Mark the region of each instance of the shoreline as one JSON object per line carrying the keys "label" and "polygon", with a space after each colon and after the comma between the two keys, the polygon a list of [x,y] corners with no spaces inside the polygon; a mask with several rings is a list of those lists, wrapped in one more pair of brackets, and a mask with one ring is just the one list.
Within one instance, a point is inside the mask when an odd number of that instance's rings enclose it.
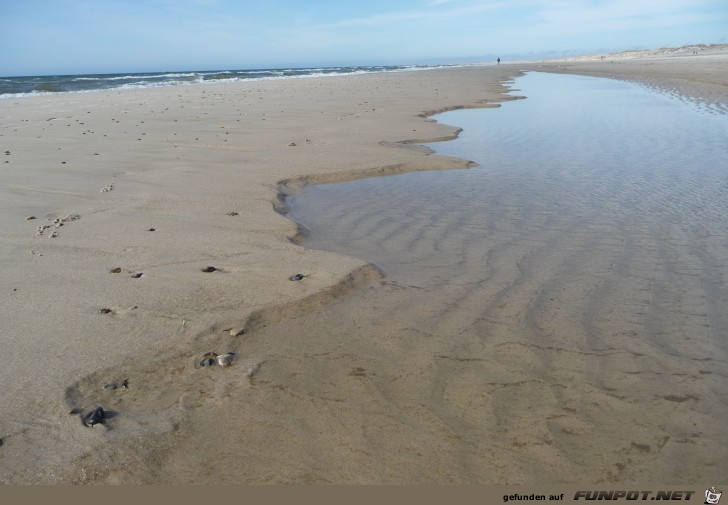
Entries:
{"label": "shoreline", "polygon": [[[19,212],[6,209],[3,227],[12,231],[12,241],[0,244],[11,262],[25,245],[32,245],[34,262],[17,264],[19,272],[8,279],[20,292],[43,288],[59,293],[69,292],[71,303],[63,307],[48,297],[43,316],[56,324],[45,326],[37,320],[37,307],[15,313],[10,329],[25,337],[33,330],[53,341],[51,348],[60,346],[59,361],[71,346],[64,339],[85,326],[64,321],[71,316],[91,325],[77,342],[85,347],[95,336],[129,331],[132,335],[119,346],[100,343],[81,356],[82,363],[63,373],[55,373],[53,377],[76,377],[63,384],[63,398],[45,381],[42,401],[30,405],[2,395],[2,410],[25,408],[22,415],[0,424],[4,457],[0,467],[3,483],[126,482],[123,471],[114,467],[111,447],[143,429],[164,439],[153,453],[145,452],[143,435],[136,449],[151,462],[163,457],[190,412],[210,405],[186,393],[172,400],[162,398],[175,382],[191,385],[200,378],[192,366],[195,357],[212,348],[243,349],[245,336],[275,321],[289,318],[323,305],[369,282],[381,280],[381,273],[364,261],[296,246],[297,225],[280,214],[285,196],[311,183],[333,182],[412,171],[472,167],[472,162],[438,156],[414,144],[456,138],[459,128],[436,123],[427,116],[454,109],[498,106],[498,102],[520,98],[506,95],[511,79],[533,65],[515,64],[492,67],[424,71],[411,74],[431,73],[421,78],[396,78],[403,74],[346,76],[357,89],[327,86],[312,94],[306,87],[271,85],[254,96],[261,101],[288,96],[287,106],[300,107],[301,97],[311,102],[324,100],[333,92],[338,93],[322,111],[314,105],[285,119],[292,126],[274,131],[258,131],[280,109],[277,102],[264,109],[251,107],[258,115],[256,124],[236,132],[243,148],[235,150],[223,144],[216,130],[232,128],[230,118],[243,118],[233,113],[220,128],[220,118],[198,121],[201,127],[185,132],[175,126],[191,144],[168,142],[169,132],[156,131],[155,149],[166,149],[164,155],[154,160],[161,174],[137,174],[127,166],[113,168],[86,185],[84,193],[76,188],[40,188],[46,196],[56,194],[56,208],[44,213],[50,221],[72,215],[77,206],[87,206],[78,220],[66,221],[54,240],[44,236],[24,241],[27,226],[44,223],[41,211],[20,233],[18,222],[23,219]],[[206,89],[204,84],[183,94],[180,90],[147,94],[147,90],[132,90],[115,114],[137,113],[134,136],[153,131],[139,123],[150,120],[143,107],[155,107],[155,114],[177,101],[207,111],[205,92],[220,96],[213,110],[224,117],[243,86],[251,96],[260,83],[247,86],[224,84]],[[92,397],[118,403],[118,416],[110,421],[110,431],[86,430],[64,412]],[[141,281],[157,280],[160,286],[146,286],[144,295],[127,280],[126,285],[108,284],[108,269],[121,264],[124,274],[144,270]],[[36,468],[33,460],[43,448],[35,444],[50,432],[52,436],[44,441],[52,452],[66,451],[64,458],[50,459],[46,468]],[[112,374],[118,380],[127,373],[134,377],[123,397],[100,389]],[[44,154],[13,146],[2,149],[24,157],[25,168],[48,161]],[[201,187],[211,178],[193,166],[212,163],[225,171],[213,190]],[[144,195],[128,207],[114,200],[101,202],[90,197],[105,182],[113,187],[101,197],[136,199],[135,189]],[[426,112],[415,112],[428,93],[413,97],[425,82],[432,99],[441,90],[448,94]],[[76,100],[77,114],[102,110],[108,96],[95,100]],[[96,241],[89,233],[75,232],[87,220],[94,220],[93,227],[106,227],[112,231]],[[388,110],[386,120],[380,116],[368,121],[364,128],[354,122],[380,106]],[[193,135],[203,131],[210,145],[203,153],[195,153]],[[104,122],[84,122],[74,128],[76,135],[102,129]],[[159,411],[169,414],[177,403],[171,420],[143,410],[156,402],[168,404]],[[99,324],[95,301],[111,306],[112,317]],[[128,140],[115,148],[97,143],[101,155],[110,150],[124,159]],[[3,315],[19,307],[5,292],[0,309]],[[145,253],[149,236],[155,236],[164,231],[164,244],[153,243],[154,253]],[[386,141],[408,130],[417,131],[416,140]],[[238,326],[245,328],[244,338],[229,337],[222,330]],[[81,288],[55,283],[92,276]],[[233,184],[247,186],[244,195],[223,194]],[[315,113],[331,115],[314,126],[305,120]],[[60,251],[54,247],[69,229],[75,231]],[[286,277],[300,270],[306,281],[292,284]],[[154,395],[140,377],[152,384],[156,376],[165,376],[153,386],[161,391]],[[210,250],[200,244],[234,243],[233,252],[216,245]],[[41,269],[38,279],[24,279],[20,273]],[[30,191],[26,173],[25,183],[12,186],[14,192]],[[62,134],[54,140],[64,147],[75,142]],[[373,84],[398,93],[393,99],[387,91],[371,93]],[[29,384],[15,378],[11,395]],[[248,149],[246,136],[254,137],[263,144]],[[214,265],[220,272],[196,273],[207,264]],[[43,421],[23,428],[23,416]],[[55,265],[49,269],[38,254],[53,258]],[[67,164],[81,163],[82,154],[67,158]],[[128,233],[134,238],[125,244],[115,236]],[[227,226],[238,218],[246,220],[244,225]],[[151,235],[146,228],[161,220]],[[5,127],[2,145],[6,145],[9,127]],[[240,174],[241,164],[254,174]],[[79,266],[73,257],[83,257],[85,265]],[[192,185],[182,183],[185,176],[193,178]],[[149,332],[161,335],[161,340],[147,336]],[[75,462],[71,469],[60,470],[70,462]],[[299,152],[315,146],[315,153]],[[94,177],[87,166],[83,175]],[[201,209],[210,214],[198,219]],[[258,365],[265,371],[265,356]],[[462,97],[464,105],[451,105]],[[142,154],[133,162],[142,162],[146,157]],[[191,213],[187,207],[190,200],[195,208]],[[168,156],[177,159],[167,167]],[[228,208],[239,215],[226,216]],[[130,250],[122,256],[115,249]],[[217,159],[203,156],[215,152]],[[160,201],[159,190],[168,197]],[[70,203],[62,195],[77,199]],[[194,250],[182,255],[184,247]],[[7,373],[19,373],[17,367]]]}
{"label": "shoreline", "polygon": [[636,51],[627,53],[630,57],[625,57],[623,53],[618,54],[535,62],[525,62],[517,66],[523,70],[573,74],[595,77],[617,79],[636,83],[659,92],[667,94],[723,114],[728,113],[728,79],[725,72],[725,66],[728,59],[728,45],[710,46],[707,51],[694,55],[688,55],[677,52],[671,55],[667,55],[653,51]]}

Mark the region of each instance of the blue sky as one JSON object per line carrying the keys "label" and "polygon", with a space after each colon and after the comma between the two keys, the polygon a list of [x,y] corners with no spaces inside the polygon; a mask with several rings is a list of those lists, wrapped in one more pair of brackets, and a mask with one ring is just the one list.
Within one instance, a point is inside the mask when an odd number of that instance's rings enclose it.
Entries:
{"label": "blue sky", "polygon": [[504,58],[553,56],[701,43],[728,43],[728,0],[295,0],[0,0],[0,75],[27,75],[151,71],[262,68],[298,66],[433,63],[491,60],[497,56]]}

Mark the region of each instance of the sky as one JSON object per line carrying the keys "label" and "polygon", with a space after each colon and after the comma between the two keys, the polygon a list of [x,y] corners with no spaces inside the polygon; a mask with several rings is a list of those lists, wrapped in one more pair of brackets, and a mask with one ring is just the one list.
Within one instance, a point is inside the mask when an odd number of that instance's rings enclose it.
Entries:
{"label": "sky", "polygon": [[699,43],[728,43],[728,0],[253,0],[0,0],[0,76],[34,75],[333,66],[453,63],[549,57],[665,47]]}

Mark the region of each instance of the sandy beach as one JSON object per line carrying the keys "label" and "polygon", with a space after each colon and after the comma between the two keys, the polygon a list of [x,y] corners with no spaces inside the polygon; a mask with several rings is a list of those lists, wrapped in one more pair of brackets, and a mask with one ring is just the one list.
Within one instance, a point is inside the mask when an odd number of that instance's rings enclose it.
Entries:
{"label": "sandy beach", "polygon": [[[457,108],[494,107],[518,94],[505,95],[513,78],[528,70],[575,73],[635,80],[726,111],[728,53],[616,60],[548,62],[336,77],[209,84],[0,100],[0,146],[3,176],[0,192],[0,349],[5,355],[0,396],[0,482],[8,484],[73,483],[235,483],[264,484],[522,483],[587,482],[668,481],[684,474],[664,458],[681,458],[680,448],[661,435],[646,443],[649,426],[640,426],[624,457],[641,465],[633,474],[606,457],[563,464],[560,440],[548,441],[535,423],[515,422],[499,443],[484,439],[479,423],[493,421],[498,404],[481,405],[483,382],[520,381],[519,374],[505,366],[527,342],[502,349],[493,363],[480,354],[471,360],[490,369],[487,380],[468,369],[470,342],[441,343],[417,326],[416,319],[398,322],[401,334],[373,331],[369,340],[335,332],[346,324],[363,328],[374,323],[361,303],[379,303],[392,314],[392,302],[408,304],[380,271],[360,259],[307,248],[296,224],[282,215],[285,196],[312,182],[331,182],[411,171],[472,167],[469,161],[436,155],[417,144],[454,138],[459,130],[427,118],[438,112]],[[543,383],[533,379],[512,402],[541,416],[560,401],[614,404],[614,415],[600,420],[596,409],[579,419],[575,411],[550,418],[563,433],[587,433],[601,422],[610,423],[609,436],[624,430],[619,393],[587,388],[552,399]],[[105,424],[87,428],[78,416],[99,405],[109,414]],[[724,376],[724,354],[705,368],[717,387]],[[725,447],[704,451],[718,477]],[[211,354],[235,353],[232,366],[208,365]],[[637,390],[644,379],[633,374],[612,387]],[[621,359],[610,354],[585,361],[584,368]],[[516,463],[499,460],[502,451],[525,450]],[[511,299],[508,312],[516,314],[533,300]],[[682,424],[701,420],[684,413],[673,422],[685,434]],[[680,405],[690,394],[679,389],[667,403]],[[688,375],[694,372],[676,361],[672,369]],[[482,406],[492,417],[475,418]],[[513,445],[518,438],[542,442]]]}
{"label": "sandy beach", "polygon": [[[178,380],[202,380],[194,364],[206,351],[235,352],[257,367],[267,356],[248,356],[244,348],[245,336],[232,337],[227,330],[245,328],[246,334],[271,321],[309,310],[380,274],[361,260],[305,249],[290,240],[298,233],[295,224],[278,213],[280,181],[346,179],[371,174],[468,166],[466,161],[439,158],[399,142],[442,139],[456,135],[456,129],[428,121],[423,115],[452,107],[485,106],[503,99],[504,80],[516,70],[487,68],[189,86],[4,100],[1,107],[3,165],[2,204],[2,352],[18,357],[3,367],[0,428],[3,440],[0,475],[3,482],[80,482],[107,477],[110,470],[68,466],[94,456],[98,445],[140,443],[174,436],[187,411],[217,402],[213,390],[193,390],[176,397],[161,384],[172,374]],[[100,397],[88,400],[119,412],[111,431],[85,429],[70,409],[91,407],[75,400],[77,384],[96,380]],[[152,393],[174,404],[126,409],[137,395]],[[251,387],[244,365],[238,365],[224,378]],[[128,389],[121,388],[122,377],[105,372],[121,363],[130,369]],[[103,390],[103,385],[117,381],[117,390]],[[306,276],[301,282],[288,280],[298,272]],[[130,370],[145,369],[143,378]]]}

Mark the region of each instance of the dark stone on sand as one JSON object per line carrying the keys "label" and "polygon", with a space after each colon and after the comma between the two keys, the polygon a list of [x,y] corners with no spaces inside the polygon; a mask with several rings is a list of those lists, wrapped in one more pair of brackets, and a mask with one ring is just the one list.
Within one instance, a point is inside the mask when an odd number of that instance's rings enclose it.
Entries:
{"label": "dark stone on sand", "polygon": [[202,358],[198,364],[200,368],[214,365],[218,356],[218,354],[214,352],[206,352],[202,357]]}
{"label": "dark stone on sand", "polygon": [[304,275],[299,273],[300,274],[296,274],[290,277],[289,278],[290,281],[298,281],[302,280],[305,276]]}
{"label": "dark stone on sand", "polygon": [[122,269],[119,267],[118,267],[111,270],[110,273],[115,273],[113,274],[120,273],[121,273]]}
{"label": "dark stone on sand", "polygon": [[131,274],[133,275],[131,277],[136,279],[137,278],[141,278],[144,274],[140,272],[140,273]]}
{"label": "dark stone on sand", "polygon": [[102,308],[97,311],[101,314],[108,314],[113,312],[112,309],[108,308]]}
{"label": "dark stone on sand", "polygon": [[209,273],[214,272],[218,270],[216,267],[212,266],[207,266],[206,268],[202,269],[202,272]]}
{"label": "dark stone on sand", "polygon": [[238,212],[234,211],[228,213],[229,216],[238,216],[239,214]]}
{"label": "dark stone on sand", "polygon": [[128,387],[129,379],[127,378],[122,382],[122,386],[124,389],[128,389]]}
{"label": "dark stone on sand", "polygon": [[103,389],[108,390],[114,390],[118,387],[116,383],[108,383],[103,386]]}
{"label": "dark stone on sand", "polygon": [[156,231],[155,228],[149,228],[148,231],[151,232]]}
{"label": "dark stone on sand", "polygon": [[103,424],[106,418],[106,414],[103,408],[98,406],[88,413],[82,416],[82,422],[88,427],[92,427],[99,423]]}

